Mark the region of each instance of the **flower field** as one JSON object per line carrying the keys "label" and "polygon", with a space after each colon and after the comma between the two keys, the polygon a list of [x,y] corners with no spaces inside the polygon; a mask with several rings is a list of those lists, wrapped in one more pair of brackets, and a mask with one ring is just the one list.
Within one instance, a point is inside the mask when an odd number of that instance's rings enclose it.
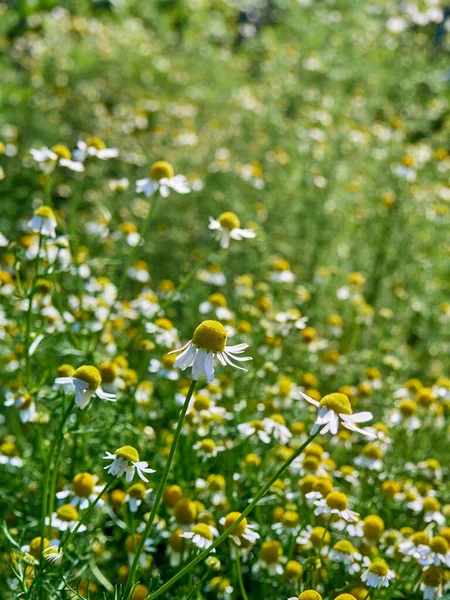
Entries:
{"label": "flower field", "polygon": [[442,0],[53,0],[2,0],[0,10],[0,600],[441,600],[450,594],[450,7]]}

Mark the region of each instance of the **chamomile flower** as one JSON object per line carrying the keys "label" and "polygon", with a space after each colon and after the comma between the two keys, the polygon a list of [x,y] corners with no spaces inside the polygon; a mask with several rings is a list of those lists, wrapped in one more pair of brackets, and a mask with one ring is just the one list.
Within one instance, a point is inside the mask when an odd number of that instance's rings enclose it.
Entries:
{"label": "chamomile flower", "polygon": [[324,498],[317,499],[314,503],[315,507],[314,514],[319,515],[336,515],[348,522],[357,521],[358,519],[358,514],[348,508],[349,503],[347,497],[344,493],[337,491],[332,491]]}
{"label": "chamomile flower", "polygon": [[325,396],[319,401],[315,400],[302,392],[299,392],[304,399],[315,406],[319,408],[318,415],[311,432],[313,434],[320,430],[321,435],[329,431],[335,436],[338,432],[340,423],[348,430],[360,433],[368,437],[374,437],[374,435],[364,430],[357,427],[355,423],[362,423],[371,420],[374,416],[369,412],[362,412],[353,414],[351,405],[349,399],[345,394],[339,393],[332,393]]}
{"label": "chamomile flower", "polygon": [[233,363],[233,361],[241,362],[251,360],[251,357],[238,357],[249,345],[244,343],[226,347],[227,337],[227,331],[221,323],[211,320],[206,320],[199,325],[194,332],[193,337],[185,346],[172,352],[179,354],[173,367],[183,370],[192,366],[192,378],[197,381],[203,374],[211,384],[214,380],[214,371],[213,360],[216,356],[223,366],[229,365],[240,370],[247,371],[247,370]]}
{"label": "chamomile flower", "polygon": [[72,376],[61,377],[55,378],[55,384],[60,385],[67,385],[72,384],[75,394],[75,403],[80,409],[84,409],[89,403],[94,394],[102,400],[111,401],[115,401],[116,397],[114,394],[107,393],[102,390],[101,385],[102,381],[100,373],[96,367],[85,365],[75,370]]}
{"label": "chamomile flower", "polygon": [[442,596],[442,583],[444,579],[444,575],[442,571],[438,568],[434,566],[431,566],[422,572],[421,579],[421,587],[423,591],[423,600],[434,600]]}
{"label": "chamomile flower", "polygon": [[212,545],[214,538],[218,536],[218,532],[216,528],[211,525],[204,523],[199,523],[194,525],[190,531],[182,533],[180,537],[190,540],[193,545],[202,551]]}
{"label": "chamomile flower", "polygon": [[369,587],[377,588],[384,587],[389,587],[391,581],[395,578],[395,574],[389,567],[385,561],[381,559],[375,559],[361,575],[361,581]]}
{"label": "chamomile flower", "polygon": [[146,498],[153,490],[150,488],[146,488],[145,485],[140,482],[138,482],[128,488],[124,501],[126,503],[128,503],[129,507],[131,513],[136,513],[139,507]]}
{"label": "chamomile flower", "polygon": [[132,481],[136,471],[140,478],[145,482],[149,481],[144,475],[144,473],[153,473],[156,471],[148,467],[148,463],[145,461],[140,461],[138,452],[133,446],[124,446],[116,450],[114,454],[107,452],[103,458],[106,460],[112,460],[111,464],[103,468],[108,469],[108,474],[118,477],[121,477],[124,473],[128,482]]}
{"label": "chamomile flower", "polygon": [[16,467],[23,467],[23,460],[19,456],[19,451],[15,444],[11,442],[4,442],[0,444],[0,464],[5,465]]}
{"label": "chamomile flower", "polygon": [[450,546],[447,540],[439,535],[430,540],[429,544],[423,545],[419,545],[417,549],[418,555],[417,560],[419,564],[426,566],[432,565],[436,567],[443,566],[450,568]]}
{"label": "chamomile flower", "polygon": [[236,214],[230,211],[222,213],[217,219],[210,217],[209,229],[215,232],[216,239],[220,241],[221,247],[225,249],[229,247],[230,241],[231,239],[239,241],[243,239],[250,239],[256,236],[255,232],[249,229],[242,229],[240,226],[240,221]]}
{"label": "chamomile flower", "polygon": [[[249,524],[247,519],[244,517],[230,535],[230,539],[238,546],[247,546],[250,544],[254,544],[260,537],[258,533],[254,531],[254,526]],[[220,522],[224,529],[225,530],[232,526],[237,519],[241,516],[240,512],[234,511],[227,514]]]}
{"label": "chamomile flower", "polygon": [[20,394],[10,394],[7,398],[4,403],[5,406],[13,406],[18,409],[19,413],[19,418],[23,423],[32,422],[37,418],[36,409],[34,401],[31,395],[27,393]]}
{"label": "chamomile flower", "polygon": [[214,316],[222,321],[229,321],[233,318],[233,314],[227,307],[227,302],[225,296],[222,294],[217,292],[210,295],[207,301],[202,302],[199,306],[199,310],[200,314],[205,315],[210,313],[214,313]]}
{"label": "chamomile flower", "polygon": [[191,188],[187,179],[184,175],[175,175],[174,169],[172,165],[165,161],[158,161],[153,164],[150,169],[150,177],[138,180],[136,183],[136,193],[142,192],[148,197],[152,196],[157,190],[163,198],[168,198],[171,189],[180,194],[186,194],[190,192]]}
{"label": "chamomile flower", "polygon": [[[64,504],[53,513],[51,519],[46,518],[46,524],[62,532],[69,531],[73,531],[78,524],[79,520],[79,514],[77,508],[76,508],[70,504]],[[86,530],[86,525],[81,525],[78,529],[78,534]]]}
{"label": "chamomile flower", "polygon": [[119,153],[118,149],[114,148],[107,148],[104,141],[97,137],[90,137],[86,141],[80,140],[77,143],[77,149],[73,153],[74,158],[82,163],[89,157],[95,157],[101,160],[106,160],[117,157]]}
{"label": "chamomile flower", "polygon": [[350,541],[343,539],[336,542],[329,552],[330,559],[334,562],[343,564],[347,572],[352,575],[360,571],[360,563],[362,556],[356,549]]}
{"label": "chamomile flower", "polygon": [[274,539],[263,542],[260,550],[259,559],[254,564],[252,570],[253,573],[259,573],[261,569],[266,570],[270,576],[282,575],[284,571],[282,566],[283,560],[283,549],[280,543]]}
{"label": "chamomile flower", "polygon": [[156,343],[167,348],[173,347],[178,341],[178,332],[169,319],[163,317],[161,318],[157,318],[154,323],[146,323],[146,332],[154,335]]}
{"label": "chamomile flower", "polygon": [[56,228],[57,224],[55,215],[52,209],[48,206],[41,206],[34,211],[33,216],[28,223],[29,229],[34,232],[39,233],[43,236],[54,238],[56,237]]}
{"label": "chamomile flower", "polygon": [[41,171],[47,174],[51,173],[55,168],[57,164],[76,172],[84,172],[84,165],[78,160],[72,160],[72,154],[66,146],[62,144],[57,144],[50,149],[47,147],[43,147],[40,149],[31,149],[30,153],[35,161],[38,163]]}
{"label": "chamomile flower", "polygon": [[[72,489],[58,491],[56,495],[58,500],[66,500],[70,497],[70,505],[78,507],[82,510],[86,509],[89,505],[89,503],[94,501],[102,487],[96,485],[98,478],[87,472],[82,472],[75,475],[72,482]],[[105,502],[101,499],[97,502],[101,506]]]}

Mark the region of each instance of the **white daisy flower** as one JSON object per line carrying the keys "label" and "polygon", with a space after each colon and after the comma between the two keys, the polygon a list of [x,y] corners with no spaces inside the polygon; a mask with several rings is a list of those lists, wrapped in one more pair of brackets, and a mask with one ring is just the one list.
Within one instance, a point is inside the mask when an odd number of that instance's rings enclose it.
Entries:
{"label": "white daisy flower", "polygon": [[78,172],[84,172],[84,166],[81,162],[72,160],[72,154],[66,146],[62,144],[59,144],[54,146],[50,149],[46,147],[42,147],[41,149],[31,149],[30,153],[35,161],[40,164],[40,169],[45,173],[50,174],[55,168],[58,165],[68,168],[73,171]]}
{"label": "white daisy flower", "polygon": [[105,142],[99,138],[93,136],[86,141],[79,140],[77,143],[77,149],[73,153],[74,157],[79,161],[84,162],[87,157],[95,157],[101,160],[106,160],[117,157],[119,153],[118,149],[114,148],[107,148]]}
{"label": "white daisy flower", "polygon": [[[254,544],[259,539],[260,535],[254,531],[254,525],[250,525],[245,517],[232,532],[229,537],[238,546],[245,545],[246,547],[250,544]],[[220,523],[226,531],[241,515],[241,513],[235,511],[228,514],[220,520]]]}
{"label": "white daisy flower", "polygon": [[270,435],[266,429],[267,424],[262,420],[254,420],[247,423],[238,424],[238,430],[241,436],[246,438],[255,435],[264,443],[266,444],[270,443],[271,439]]}
{"label": "white daisy flower", "polygon": [[158,318],[153,322],[146,323],[146,332],[155,335],[155,340],[157,344],[170,348],[174,346],[179,340],[178,332],[169,319],[162,317],[163,318]]}
{"label": "white daisy flower", "polygon": [[360,571],[360,566],[358,563],[362,558],[362,556],[356,549],[350,541],[343,539],[336,542],[329,552],[330,559],[334,562],[343,564],[347,572],[352,575]]}
{"label": "white daisy flower", "polygon": [[369,587],[377,588],[384,587],[389,587],[390,583],[395,577],[395,573],[390,569],[385,561],[381,559],[377,559],[370,563],[369,567],[361,574],[361,581]]}
{"label": "white daisy flower", "polygon": [[149,494],[153,491],[152,488],[147,488],[140,482],[135,483],[127,491],[124,502],[129,504],[130,512],[135,513],[139,507]]}
{"label": "white daisy flower", "polygon": [[313,434],[320,430],[321,435],[329,431],[335,436],[338,432],[340,423],[347,429],[359,433],[374,439],[375,435],[357,427],[355,423],[362,423],[371,420],[374,416],[369,412],[362,412],[353,414],[349,399],[345,394],[339,393],[332,393],[323,397],[320,402],[313,399],[300,391],[301,396],[310,403],[319,408],[319,412],[311,432]]}
{"label": "white daisy flower", "polygon": [[417,548],[417,560],[420,565],[426,566],[430,566],[432,565],[436,567],[443,565],[450,568],[450,549],[449,544],[445,538],[439,535],[431,539],[430,543],[425,545],[419,545]]}
{"label": "white daisy flower", "polygon": [[315,506],[314,515],[337,515],[342,519],[348,522],[358,521],[359,515],[353,511],[351,511],[348,507],[349,502],[347,497],[344,493],[336,491],[332,491],[324,498],[317,499],[314,503]]}
{"label": "white daisy flower", "polygon": [[36,409],[35,404],[30,394],[26,393],[14,395],[12,393],[9,398],[5,401],[4,406],[15,406],[19,411],[19,415],[20,419],[23,423],[32,422],[36,419]]}
{"label": "white daisy flower", "polygon": [[17,448],[14,443],[10,442],[3,442],[0,446],[0,464],[12,466],[17,467],[23,467],[23,462],[21,458],[19,458],[19,452]]}
{"label": "white daisy flower", "polygon": [[[72,506],[78,507],[82,510],[88,508],[89,504],[95,500],[102,489],[102,486],[98,486],[96,485],[98,478],[86,472],[82,472],[75,475],[72,482],[72,488],[59,491],[56,495],[58,500],[66,500],[70,498],[69,504]],[[100,506],[104,504],[103,499],[99,499],[98,504]]]}
{"label": "white daisy flower", "polygon": [[144,473],[153,473],[156,471],[148,467],[148,463],[145,461],[140,461],[138,451],[131,446],[124,446],[116,450],[114,454],[107,452],[103,458],[106,460],[112,460],[111,464],[105,467],[109,472],[107,473],[120,478],[124,473],[128,482],[132,482],[136,471],[138,475],[144,482],[148,482],[148,480],[144,475]]}
{"label": "white daisy flower", "polygon": [[157,190],[163,198],[168,198],[171,189],[181,194],[186,194],[190,192],[191,188],[187,179],[184,175],[175,175],[173,167],[171,164],[165,161],[158,161],[151,166],[150,171],[150,178],[141,179],[136,182],[136,193],[144,192],[147,197],[152,196]]}
{"label": "white daisy flower", "polygon": [[48,206],[42,206],[34,211],[33,216],[28,223],[28,227],[33,231],[42,235],[54,238],[56,237],[56,228],[57,224],[55,215],[52,209]]}
{"label": "white daisy flower", "polygon": [[[201,550],[203,550],[211,546],[214,540],[214,538],[218,536],[218,532],[216,528],[212,526],[205,523],[198,523],[192,527],[191,531],[182,533],[179,537],[191,540],[192,544]],[[211,552],[215,552],[214,548]]]}
{"label": "white daisy flower", "polygon": [[283,574],[284,570],[282,564],[285,560],[283,557],[283,550],[281,544],[275,540],[268,540],[263,543],[261,547],[258,561],[255,562],[252,568],[252,572],[256,574],[262,569],[266,570],[268,574],[274,576]]}
{"label": "white daisy flower", "polygon": [[227,332],[223,325],[217,321],[210,320],[206,320],[199,325],[194,332],[193,337],[186,345],[172,352],[176,353],[180,353],[173,367],[183,370],[192,366],[192,378],[197,381],[203,374],[211,384],[214,380],[214,371],[213,360],[216,356],[223,366],[229,365],[240,370],[247,371],[247,370],[233,363],[233,361],[241,362],[251,360],[251,357],[244,357],[236,356],[243,352],[249,345],[244,343],[226,347],[227,336]]}
{"label": "white daisy flower", "polygon": [[[79,520],[79,514],[77,509],[73,506],[69,504],[64,504],[53,513],[51,519],[46,518],[46,524],[62,532],[69,531],[73,531],[78,524]],[[78,529],[77,533],[80,533],[86,530],[86,525],[81,525]]]}
{"label": "white daisy flower", "polygon": [[104,392],[100,386],[102,381],[100,373],[96,367],[84,365],[80,367],[69,377],[59,377],[55,379],[55,385],[67,385],[71,383],[75,391],[75,403],[80,409],[84,409],[89,403],[93,395],[95,395],[103,400],[115,402],[116,398],[114,394]]}
{"label": "white daisy flower", "polygon": [[225,249],[228,248],[231,239],[239,241],[243,239],[250,239],[255,237],[256,233],[249,229],[244,229],[240,228],[240,221],[236,214],[230,211],[221,214],[217,220],[211,217],[209,218],[210,220],[209,229],[215,232],[216,239],[220,241],[221,247]]}

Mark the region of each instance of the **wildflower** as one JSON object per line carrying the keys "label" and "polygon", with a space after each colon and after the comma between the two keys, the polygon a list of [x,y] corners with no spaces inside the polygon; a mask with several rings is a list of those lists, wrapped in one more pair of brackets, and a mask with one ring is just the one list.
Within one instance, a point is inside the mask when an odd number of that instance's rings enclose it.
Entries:
{"label": "wildflower", "polygon": [[14,443],[10,442],[3,442],[0,446],[0,464],[8,465],[16,467],[23,467],[23,462],[21,458],[19,458],[19,451]]}
{"label": "wildflower", "polygon": [[227,337],[227,332],[221,323],[211,320],[206,320],[199,325],[194,332],[193,338],[183,347],[172,352],[180,353],[173,367],[183,370],[192,366],[192,379],[197,380],[204,374],[209,382],[213,382],[214,378],[214,373],[213,358],[217,357],[223,366],[227,364],[241,370],[248,371],[231,362],[234,360],[239,362],[251,360],[251,357],[240,357],[235,355],[241,354],[249,345],[244,343],[226,347]]}
{"label": "wildflower", "polygon": [[353,575],[360,570],[360,566],[357,561],[361,561],[362,555],[358,552],[350,541],[344,539],[336,542],[329,552],[329,556],[331,560],[337,563],[343,563],[348,573]]}
{"label": "wildflower", "polygon": [[215,597],[219,600],[231,600],[232,596],[234,590],[229,580],[222,576],[218,576],[211,579],[211,580],[206,587],[206,590],[214,593]]}
{"label": "wildflower", "polygon": [[[234,542],[238,546],[249,544],[254,544],[260,536],[253,530],[254,526],[248,524],[247,518],[244,518],[233,531],[230,535],[230,537]],[[235,511],[227,514],[220,522],[226,531],[241,515],[241,513]]]}
{"label": "wildflower", "polygon": [[316,507],[314,513],[317,515],[325,514],[326,515],[336,515],[348,522],[356,521],[358,517],[357,513],[351,511],[348,507],[348,498],[344,493],[336,491],[332,491],[324,498],[320,498],[313,503]]}
{"label": "wildflower", "polygon": [[364,571],[361,576],[361,581],[365,583],[369,587],[379,588],[382,587],[389,587],[391,580],[395,578],[394,572],[389,567],[385,561],[381,559],[376,559],[368,566],[367,570]]}
{"label": "wildflower", "polygon": [[127,481],[131,482],[137,470],[138,476],[145,482],[149,482],[144,475],[144,473],[153,473],[156,471],[148,467],[148,463],[145,461],[140,461],[138,452],[133,446],[124,446],[116,450],[114,454],[107,452],[103,458],[106,460],[112,460],[111,464],[104,468],[109,470],[107,473],[120,478],[125,472]]}
{"label": "wildflower", "polygon": [[44,173],[49,174],[55,169],[56,165],[62,166],[76,172],[84,172],[84,166],[81,162],[72,160],[72,154],[68,148],[62,144],[57,144],[50,149],[47,147],[43,147],[40,149],[31,149],[30,153],[35,161],[39,164],[40,168]]}
{"label": "wildflower", "polygon": [[111,401],[115,401],[116,398],[114,394],[104,392],[100,386],[102,382],[100,373],[96,367],[85,365],[75,370],[71,376],[59,377],[55,379],[55,384],[60,385],[65,385],[72,384],[75,394],[75,403],[80,409],[84,409],[89,403],[94,394],[102,400]]}
{"label": "wildflower", "polygon": [[228,248],[231,239],[240,241],[244,238],[248,239],[253,238],[256,236],[255,232],[249,229],[244,229],[240,228],[240,221],[236,214],[230,211],[221,214],[217,220],[211,217],[210,220],[209,229],[215,232],[216,239],[220,241],[221,247],[225,249]]}
{"label": "wildflower", "polygon": [[429,544],[418,546],[416,557],[420,565],[428,566],[432,565],[436,567],[442,566],[450,567],[450,546],[447,540],[439,534],[430,540]]}
{"label": "wildflower", "polygon": [[[57,545],[52,544],[44,550],[43,555],[45,561],[52,566],[58,566],[62,563],[63,557],[63,552],[61,548]],[[78,532],[82,531],[83,525],[78,530]]]}
{"label": "wildflower", "polygon": [[165,161],[158,161],[153,164],[150,169],[150,177],[138,180],[136,183],[136,193],[144,192],[147,197],[151,196],[158,190],[163,198],[168,198],[171,189],[178,193],[185,194],[190,192],[191,188],[185,176],[183,175],[175,175],[174,169],[172,165]]}
{"label": "wildflower", "polygon": [[218,537],[218,532],[216,528],[211,525],[204,523],[198,523],[192,527],[191,531],[182,533],[180,537],[191,540],[192,544],[201,550],[208,548],[213,543],[214,537]]}
{"label": "wildflower", "polygon": [[424,600],[434,600],[442,595],[442,583],[444,579],[443,573],[440,569],[435,566],[431,566],[422,572],[421,579],[421,586],[423,590],[424,595],[423,596]]}
{"label": "wildflower", "polygon": [[[101,490],[101,486],[96,486],[97,478],[89,473],[85,472],[82,472],[75,475],[72,482],[72,490],[64,490],[57,492],[56,497],[57,495],[58,500],[64,500],[72,496],[70,503],[70,505],[84,509],[88,507],[90,502],[93,502]],[[101,498],[97,503],[101,505],[104,502]]]}
{"label": "wildflower", "polygon": [[87,157],[95,157],[101,160],[107,160],[113,158],[115,158],[120,154],[116,148],[107,148],[105,142],[99,138],[95,137],[90,137],[86,141],[80,140],[77,143],[77,149],[73,153],[74,158],[83,163]]}
{"label": "wildflower", "polygon": [[315,406],[319,408],[318,416],[310,433],[315,434],[319,429],[321,434],[325,434],[329,431],[334,435],[338,433],[340,423],[346,428],[352,431],[358,432],[368,437],[375,437],[374,435],[357,427],[355,423],[362,423],[371,420],[374,416],[369,412],[362,412],[353,414],[349,399],[345,394],[339,393],[332,393],[325,396],[319,401],[315,400],[302,392],[300,392],[303,398]]}
{"label": "wildflower", "polygon": [[20,394],[12,395],[4,403],[5,406],[13,406],[18,409],[20,419],[23,423],[32,422],[36,419],[36,409],[34,401],[30,394],[26,393]]}
{"label": "wildflower", "polygon": [[126,495],[123,502],[128,502],[129,506],[130,512],[135,513],[139,507],[145,499],[152,491],[152,489],[147,489],[142,483],[138,482],[139,483],[134,484],[128,488]]}
{"label": "wildflower", "polygon": [[[79,514],[77,509],[73,506],[69,504],[64,504],[55,511],[52,515],[51,520],[47,517],[46,520],[46,524],[63,532],[68,531],[73,531],[78,524],[79,520]],[[85,531],[86,527],[82,524],[78,529],[78,533]]]}
{"label": "wildflower", "polygon": [[57,224],[55,215],[52,209],[48,206],[41,206],[34,211],[32,219],[28,223],[28,227],[33,231],[47,237],[56,238],[56,228]]}
{"label": "wildflower", "polygon": [[252,571],[257,574],[263,567],[270,575],[283,575],[283,568],[281,563],[283,558],[283,550],[281,544],[275,540],[270,540],[263,543],[260,550],[259,559],[253,566]]}

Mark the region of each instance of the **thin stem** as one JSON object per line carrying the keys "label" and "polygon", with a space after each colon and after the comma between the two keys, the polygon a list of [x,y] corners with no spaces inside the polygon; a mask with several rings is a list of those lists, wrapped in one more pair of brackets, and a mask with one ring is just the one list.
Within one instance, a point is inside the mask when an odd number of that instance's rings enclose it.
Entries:
{"label": "thin stem", "polygon": [[[44,474],[44,477],[42,489],[42,502],[41,511],[40,534],[41,538],[40,555],[40,562],[42,565],[43,559],[44,544],[45,532],[45,522],[48,512],[49,486],[50,478],[50,474],[53,457],[58,446],[58,442],[53,444],[50,450]],[[73,408],[76,399],[73,399],[64,414],[59,427],[59,435],[58,440],[62,438],[64,426]]]}
{"label": "thin stem", "polygon": [[239,586],[243,600],[248,600],[248,596],[246,592],[242,576],[242,572],[240,558],[240,551],[238,546],[237,545],[235,549],[236,555],[236,565],[237,575]]}
{"label": "thin stem", "polygon": [[192,570],[198,563],[202,561],[216,548],[232,534],[233,532],[252,510],[259,501],[269,490],[277,479],[279,479],[284,472],[290,465],[304,450],[320,432],[317,432],[309,436],[309,437],[283,464],[274,474],[269,480],[261,489],[255,497],[231,526],[227,529],[206,549],[202,552],[159,589],[149,596],[147,600],[153,600],[165,592],[177,582],[181,578]]}
{"label": "thin stem", "polygon": [[[55,461],[53,469],[49,491],[48,514],[51,523],[51,516],[53,512],[56,489],[56,484],[59,467],[60,455],[64,434],[64,427],[75,405],[75,398],[74,396],[64,415],[61,423],[57,440],[53,447],[52,452],[55,457]],[[48,528],[52,528],[50,524]]]}
{"label": "thin stem", "polygon": [[148,520],[137,549],[128,577],[124,592],[122,596],[123,600],[127,598],[133,584],[137,569],[139,564],[139,560],[159,507],[174,456],[177,448],[185,417],[188,407],[198,381],[193,380],[190,386],[180,414],[177,426],[163,474],[158,487],[150,516]]}
{"label": "thin stem", "polygon": [[94,500],[83,514],[77,524],[63,544],[62,543],[61,550],[63,550],[70,543],[83,523],[87,521],[88,518],[104,494],[114,485],[118,477],[113,477],[102,489]]}

